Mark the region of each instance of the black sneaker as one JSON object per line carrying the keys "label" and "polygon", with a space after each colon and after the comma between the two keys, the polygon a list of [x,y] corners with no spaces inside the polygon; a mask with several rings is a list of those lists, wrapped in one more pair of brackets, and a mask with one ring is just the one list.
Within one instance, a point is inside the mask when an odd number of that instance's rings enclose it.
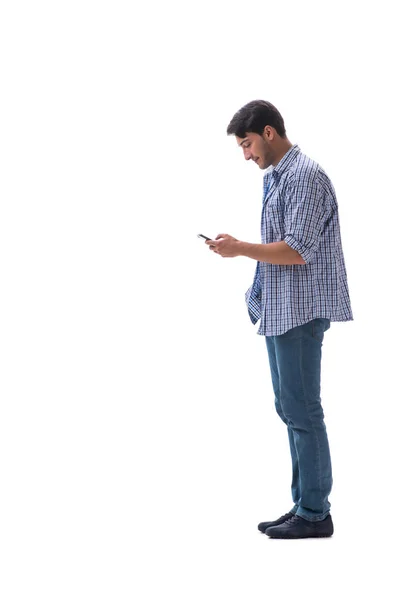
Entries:
{"label": "black sneaker", "polygon": [[322,521],[309,521],[297,515],[293,515],[289,520],[278,526],[272,526],[266,529],[265,533],[271,538],[288,539],[311,538],[328,537],[332,536],[334,530],[332,520],[330,514]]}
{"label": "black sneaker", "polygon": [[278,526],[282,524],[294,516],[295,516],[295,513],[291,512],[289,512],[278,519],[274,521],[268,522],[262,522],[258,524],[258,530],[263,533],[265,533],[266,529],[270,527]]}

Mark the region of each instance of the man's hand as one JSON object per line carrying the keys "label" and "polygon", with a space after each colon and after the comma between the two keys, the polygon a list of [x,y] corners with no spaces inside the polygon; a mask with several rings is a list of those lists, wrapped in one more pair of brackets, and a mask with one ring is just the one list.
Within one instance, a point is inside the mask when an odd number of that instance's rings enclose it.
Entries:
{"label": "man's hand", "polygon": [[216,236],[215,240],[211,240],[204,242],[209,246],[211,250],[223,257],[236,257],[241,254],[240,250],[240,246],[241,242],[235,238],[227,234],[223,233]]}

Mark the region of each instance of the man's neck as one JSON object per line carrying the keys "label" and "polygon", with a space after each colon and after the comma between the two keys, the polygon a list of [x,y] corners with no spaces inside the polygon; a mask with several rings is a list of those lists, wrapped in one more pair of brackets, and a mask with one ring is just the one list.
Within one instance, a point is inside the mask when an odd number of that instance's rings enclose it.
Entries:
{"label": "man's neck", "polygon": [[272,165],[275,167],[285,155],[292,146],[291,142],[287,139],[282,141],[280,145],[278,149],[277,147],[277,152],[273,162],[272,161]]}

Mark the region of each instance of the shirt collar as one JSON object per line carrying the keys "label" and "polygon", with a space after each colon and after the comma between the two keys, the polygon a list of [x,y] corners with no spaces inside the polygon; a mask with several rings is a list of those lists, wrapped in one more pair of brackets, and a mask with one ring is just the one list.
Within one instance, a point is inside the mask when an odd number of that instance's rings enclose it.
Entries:
{"label": "shirt collar", "polygon": [[298,145],[296,144],[291,146],[291,147],[282,158],[279,162],[272,170],[272,175],[279,178],[283,173],[292,163],[301,151]]}

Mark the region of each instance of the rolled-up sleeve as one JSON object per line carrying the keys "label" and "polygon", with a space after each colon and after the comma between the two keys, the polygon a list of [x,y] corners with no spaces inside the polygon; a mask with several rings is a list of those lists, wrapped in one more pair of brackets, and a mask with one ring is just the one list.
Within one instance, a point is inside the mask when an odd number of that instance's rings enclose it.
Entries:
{"label": "rolled-up sleeve", "polygon": [[317,174],[311,170],[292,176],[292,180],[289,182],[285,196],[285,213],[284,220],[285,234],[284,241],[292,248],[298,252],[306,263],[311,262],[318,249],[324,227],[329,217],[329,212],[326,207],[323,190],[318,181]]}

